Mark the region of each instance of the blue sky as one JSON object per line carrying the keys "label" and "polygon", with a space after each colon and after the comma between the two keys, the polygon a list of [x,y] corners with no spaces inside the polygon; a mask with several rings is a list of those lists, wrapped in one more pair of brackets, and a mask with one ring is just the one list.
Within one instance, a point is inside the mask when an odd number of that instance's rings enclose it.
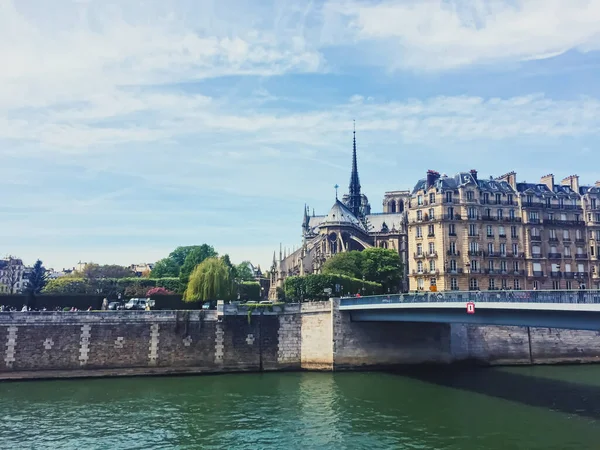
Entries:
{"label": "blue sky", "polygon": [[179,245],[209,243],[238,262],[246,258],[267,267],[280,242],[289,248],[300,243],[300,225],[305,202],[323,214],[333,205],[336,183],[347,189],[351,161],[352,119],[356,119],[361,184],[375,211],[380,211],[384,190],[408,189],[431,168],[447,174],[475,168],[485,177],[515,170],[520,180],[532,181],[549,172],[560,178],[577,172],[585,184],[599,180],[600,84],[600,4],[598,0],[355,1],[147,0],[143,1],[95,0],[0,0],[0,254],[18,255],[31,264],[38,257],[54,268],[72,267],[78,260],[125,264],[156,261]]}

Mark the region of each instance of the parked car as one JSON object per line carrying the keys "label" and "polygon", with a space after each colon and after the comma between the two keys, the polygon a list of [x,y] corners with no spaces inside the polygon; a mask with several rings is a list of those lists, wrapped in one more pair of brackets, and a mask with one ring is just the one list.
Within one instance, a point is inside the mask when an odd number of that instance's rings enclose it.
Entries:
{"label": "parked car", "polygon": [[108,310],[122,310],[124,309],[124,305],[123,302],[110,302],[108,305]]}
{"label": "parked car", "polygon": [[132,298],[124,305],[124,309],[129,310],[145,310],[146,308],[147,299],[145,298]]}

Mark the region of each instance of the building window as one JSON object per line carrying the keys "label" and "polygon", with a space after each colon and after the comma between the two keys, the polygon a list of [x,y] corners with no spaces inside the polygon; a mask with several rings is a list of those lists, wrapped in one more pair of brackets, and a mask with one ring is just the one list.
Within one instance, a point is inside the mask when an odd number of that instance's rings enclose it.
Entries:
{"label": "building window", "polygon": [[435,252],[435,244],[434,242],[430,242],[429,245],[429,252],[430,254],[434,254]]}
{"label": "building window", "polygon": [[570,246],[566,246],[565,245],[564,250],[565,257],[569,256],[569,258],[572,254],[571,253],[571,248]]}
{"label": "building window", "polygon": [[501,194],[496,194],[495,197],[496,204],[501,204]]}
{"label": "building window", "polygon": [[455,224],[449,224],[449,228],[448,228],[450,237],[451,236],[455,236],[456,235]]}
{"label": "building window", "polygon": [[477,253],[479,250],[479,246],[477,242],[472,241],[470,242],[469,243],[469,251],[473,253]]}
{"label": "building window", "polygon": [[502,256],[506,256],[506,244],[504,243],[500,243],[500,253]]}
{"label": "building window", "polygon": [[478,260],[472,260],[470,264],[470,269],[475,272],[479,270]]}
{"label": "building window", "polygon": [[507,262],[503,260],[503,261],[500,262],[500,269],[502,272],[506,272],[507,270]]}
{"label": "building window", "polygon": [[520,280],[518,279],[514,279],[513,282],[513,287],[516,291],[516,289],[520,289]]}
{"label": "building window", "polygon": [[419,256],[422,255],[422,244],[420,243],[418,243],[416,247],[417,251],[417,255]]}
{"label": "building window", "polygon": [[568,280],[566,282],[566,289],[568,290],[572,290],[572,281]]}
{"label": "building window", "polygon": [[452,202],[452,192],[446,192],[446,202]]}
{"label": "building window", "polygon": [[429,196],[429,200],[430,204],[434,204],[435,202],[435,193],[430,193]]}
{"label": "building window", "polygon": [[553,280],[552,283],[552,289],[557,290],[561,289],[560,288],[560,281],[558,280]]}
{"label": "building window", "polygon": [[518,256],[519,251],[519,247],[517,243],[513,243],[512,246],[512,250],[513,254],[515,257]]}
{"label": "building window", "polygon": [[468,214],[468,218],[471,219],[476,219],[477,217],[477,213],[475,208],[471,207],[469,207],[467,212]]}
{"label": "building window", "polygon": [[435,210],[432,208],[430,208],[429,211],[429,220],[434,220],[435,218]]}
{"label": "building window", "polygon": [[430,260],[429,263],[429,268],[430,272],[434,272],[436,270],[435,267],[435,260]]}
{"label": "building window", "polygon": [[512,208],[509,212],[509,218],[512,220],[514,220],[516,216],[515,217],[515,212]]}
{"label": "building window", "polygon": [[417,238],[421,238],[422,236],[422,228],[421,226],[417,226],[416,229],[416,236]]}
{"label": "building window", "polygon": [[489,195],[488,193],[484,193],[483,196],[483,202],[484,204],[488,204],[489,202]]}
{"label": "building window", "polygon": [[457,278],[453,277],[451,279],[451,290],[458,290],[458,283]]}
{"label": "building window", "polygon": [[472,201],[474,198],[474,193],[472,191],[468,191],[466,195],[467,195],[467,200]]}
{"label": "building window", "polygon": [[499,236],[502,237],[506,237],[506,235],[505,230],[503,226],[499,226]]}
{"label": "building window", "polygon": [[493,229],[491,225],[488,225],[487,228],[487,237],[493,237]]}
{"label": "building window", "polygon": [[418,195],[417,198],[417,205],[421,206],[422,204],[423,206],[423,197],[422,195]]}
{"label": "building window", "polygon": [[511,238],[517,238],[517,230],[516,226],[511,226]]}
{"label": "building window", "polygon": [[436,285],[436,280],[437,282],[436,278],[431,278],[430,281],[430,287],[435,287]]}
{"label": "building window", "polygon": [[498,209],[497,212],[497,217],[498,219],[502,219],[503,217],[503,211],[502,209]]}
{"label": "building window", "polygon": [[565,230],[567,229],[563,230],[563,238],[564,240],[568,240],[570,239],[569,230]]}
{"label": "building window", "polygon": [[454,209],[453,207],[449,207],[448,209],[447,207],[447,218],[451,220],[454,219]]}
{"label": "building window", "polygon": [[417,281],[417,286],[419,290],[423,290],[424,286],[424,280],[421,278],[420,277]]}
{"label": "building window", "polygon": [[495,288],[495,280],[493,278],[489,278],[489,290],[494,290]]}
{"label": "building window", "polygon": [[514,261],[513,264],[513,270],[515,271],[519,271],[519,263],[518,261]]}
{"label": "building window", "polygon": [[469,288],[473,290],[478,289],[478,280],[474,278],[471,278],[469,281]]}
{"label": "building window", "polygon": [[595,256],[595,248],[594,246],[590,246],[590,254],[591,256]]}
{"label": "building window", "polygon": [[501,285],[502,289],[507,289],[507,280],[503,278],[501,281]]}
{"label": "building window", "polygon": [[428,236],[431,237],[435,236],[434,225],[429,225],[428,228]]}
{"label": "building window", "polygon": [[494,269],[494,263],[491,259],[489,262],[488,260],[488,267],[490,271],[493,271]]}
{"label": "building window", "polygon": [[450,270],[452,271],[456,271],[457,267],[456,260],[452,259],[451,261],[450,259]]}
{"label": "building window", "polygon": [[423,263],[422,261],[418,261],[417,264],[417,272],[419,273],[423,273]]}
{"label": "building window", "polygon": [[475,224],[469,224],[469,236],[475,237],[476,235],[477,237],[477,228]]}
{"label": "building window", "polygon": [[450,242],[449,247],[449,253],[452,255],[456,255],[457,253],[456,247],[456,243],[454,242]]}
{"label": "building window", "polygon": [[494,244],[492,243],[488,243],[488,251],[491,256],[494,252]]}
{"label": "building window", "polygon": [[513,194],[508,194],[507,197],[507,203],[510,205],[514,204],[513,203]]}
{"label": "building window", "polygon": [[419,210],[417,212],[417,220],[420,221],[421,221],[423,217],[422,216],[422,212],[423,211]]}

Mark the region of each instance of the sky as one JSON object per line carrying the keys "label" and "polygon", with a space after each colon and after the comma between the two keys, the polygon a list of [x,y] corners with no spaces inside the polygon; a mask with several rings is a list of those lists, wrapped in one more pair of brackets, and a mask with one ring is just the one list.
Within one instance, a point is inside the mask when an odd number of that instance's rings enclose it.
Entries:
{"label": "sky", "polygon": [[559,179],[577,173],[584,184],[600,180],[600,0],[318,0],[68,0],[0,0],[0,255],[16,255],[30,265],[38,258],[57,270],[81,262],[128,264],[157,261],[179,245],[212,244],[220,254],[228,253],[234,262],[248,260],[267,268],[280,244],[291,249],[301,243],[301,224],[304,204],[324,215],[335,202],[335,183],[346,193],[350,175],[353,119],[356,123],[359,174],[363,191],[369,198],[374,212],[381,211],[384,191],[410,189],[430,169],[449,174],[476,168],[481,176],[496,176],[515,170],[519,181],[534,181],[551,172]]}

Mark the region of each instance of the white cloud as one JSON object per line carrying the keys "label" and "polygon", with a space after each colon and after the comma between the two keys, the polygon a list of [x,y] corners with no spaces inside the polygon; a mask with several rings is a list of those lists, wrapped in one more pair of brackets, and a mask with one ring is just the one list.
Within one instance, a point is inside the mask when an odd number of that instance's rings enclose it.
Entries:
{"label": "white cloud", "polygon": [[329,26],[339,27],[329,43],[336,44],[343,40],[371,42],[370,53],[379,53],[382,64],[421,70],[444,70],[476,64],[503,61],[518,61],[549,58],[573,49],[585,52],[600,49],[600,3],[596,0],[479,0],[473,1],[449,0],[391,0],[371,2],[346,1],[332,2],[328,5]]}

